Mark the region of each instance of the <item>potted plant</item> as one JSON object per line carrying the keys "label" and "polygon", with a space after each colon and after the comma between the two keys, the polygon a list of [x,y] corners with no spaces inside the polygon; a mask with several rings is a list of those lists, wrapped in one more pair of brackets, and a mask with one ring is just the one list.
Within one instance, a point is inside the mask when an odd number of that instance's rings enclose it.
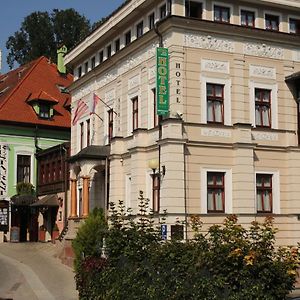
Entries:
{"label": "potted plant", "polygon": [[41,225],[39,228],[38,236],[38,240],[41,242],[45,242],[46,233],[46,229],[44,225]]}
{"label": "potted plant", "polygon": [[55,243],[55,240],[58,239],[59,235],[59,230],[57,225],[56,222],[52,230],[52,242]]}

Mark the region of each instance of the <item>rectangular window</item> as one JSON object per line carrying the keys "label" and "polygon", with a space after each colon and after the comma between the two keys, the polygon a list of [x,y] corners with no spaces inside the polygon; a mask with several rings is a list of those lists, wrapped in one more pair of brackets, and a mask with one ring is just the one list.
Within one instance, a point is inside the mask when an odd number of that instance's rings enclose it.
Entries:
{"label": "rectangular window", "polygon": [[46,167],[45,182],[48,183],[50,182],[50,164],[48,163],[47,162]]}
{"label": "rectangular window", "polygon": [[88,71],[88,62],[85,62],[84,67],[85,75]]}
{"label": "rectangular window", "polygon": [[88,120],[86,121],[87,131],[87,142],[86,143],[88,147],[90,144],[90,120]]}
{"label": "rectangular window", "polygon": [[251,27],[255,27],[255,13],[251,11],[243,10],[241,10],[241,25],[244,26]]}
{"label": "rectangular window", "polygon": [[111,56],[111,45],[108,45],[107,48],[107,58],[110,58]]}
{"label": "rectangular window", "polygon": [[22,182],[29,183],[30,181],[31,160],[31,156],[29,155],[17,155],[17,183]]}
{"label": "rectangular window", "polygon": [[50,117],[50,105],[45,103],[40,103],[39,106],[39,117],[45,119],[49,119]]}
{"label": "rectangular window", "polygon": [[120,39],[117,39],[115,42],[115,52],[118,52],[120,49]]}
{"label": "rectangular window", "polygon": [[104,59],[104,55],[103,50],[99,52],[99,63],[102,63]]}
{"label": "rectangular window", "polygon": [[207,172],[207,211],[210,213],[223,213],[225,210],[225,174],[222,172]]}
{"label": "rectangular window", "polygon": [[149,26],[149,30],[153,29],[154,28],[155,18],[155,14],[153,13],[149,15],[148,18]]}
{"label": "rectangular window", "polygon": [[294,19],[290,18],[289,23],[290,29],[290,33],[295,34],[300,34],[300,20],[296,19]]}
{"label": "rectangular window", "polygon": [[40,171],[39,178],[39,182],[40,184],[44,184],[45,182],[45,166],[43,162],[41,162]]}
{"label": "rectangular window", "polygon": [[138,38],[142,36],[143,34],[143,21],[141,21],[141,22],[137,24],[136,29],[136,38]]}
{"label": "rectangular window", "polygon": [[261,127],[271,127],[271,90],[255,88],[255,120],[256,126]]}
{"label": "rectangular window", "polygon": [[125,35],[125,45],[127,45],[131,43],[131,31],[128,31]]}
{"label": "rectangular window", "polygon": [[160,19],[164,19],[162,18],[166,17],[166,12],[167,14],[166,8],[166,4],[164,4],[164,5],[160,7]]}
{"label": "rectangular window", "polygon": [[224,85],[207,83],[206,87],[207,91],[207,122],[214,123],[219,123],[223,124],[224,122]]}
{"label": "rectangular window", "polygon": [[108,112],[108,140],[110,144],[112,137],[113,139],[113,113],[114,115],[113,109],[110,109]]}
{"label": "rectangular window", "polygon": [[184,236],[184,229],[183,225],[177,224],[173,225],[171,225],[171,239],[179,240],[183,240]]}
{"label": "rectangular window", "polygon": [[158,211],[159,213],[160,205],[160,174],[152,174],[152,202],[153,212],[157,213]]}
{"label": "rectangular window", "polygon": [[266,30],[277,31],[279,31],[279,16],[272,15],[268,14],[266,14],[265,17]]}
{"label": "rectangular window", "polygon": [[62,171],[61,160],[58,160],[56,166],[56,171],[57,181],[61,181],[63,179],[62,176]]}
{"label": "rectangular window", "polygon": [[52,181],[56,181],[57,180],[56,167],[56,161],[52,161],[52,167],[51,171],[52,175]]}
{"label": "rectangular window", "polygon": [[220,6],[215,5],[214,8],[214,21],[226,23],[229,23],[230,21],[230,8],[226,7]]}
{"label": "rectangular window", "polygon": [[271,213],[272,211],[272,175],[270,174],[257,174],[256,177],[256,190],[257,208],[257,212],[264,213]]}
{"label": "rectangular window", "polygon": [[95,67],[95,57],[96,56],[92,57],[91,62],[91,69],[94,69]]}
{"label": "rectangular window", "polygon": [[84,146],[84,139],[83,141],[84,135],[84,124],[82,123],[80,123],[80,150],[82,150]]}
{"label": "rectangular window", "polygon": [[82,75],[82,67],[80,67],[82,66],[78,67],[78,72],[77,70],[78,76],[79,79]]}
{"label": "rectangular window", "polygon": [[185,8],[185,13],[187,17],[202,19],[202,3],[200,3],[196,1],[186,1]]}
{"label": "rectangular window", "polygon": [[134,97],[131,101],[132,101],[132,130],[134,130],[138,128],[138,97]]}

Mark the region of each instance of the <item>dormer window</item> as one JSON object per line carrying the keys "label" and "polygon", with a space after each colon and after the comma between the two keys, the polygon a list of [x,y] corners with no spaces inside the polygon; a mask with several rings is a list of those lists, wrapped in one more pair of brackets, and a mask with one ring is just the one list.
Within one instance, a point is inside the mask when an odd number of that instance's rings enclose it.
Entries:
{"label": "dormer window", "polygon": [[48,119],[51,118],[51,113],[50,115],[51,110],[50,105],[46,103],[40,103],[39,106],[39,117],[44,119]]}
{"label": "dormer window", "polygon": [[53,106],[57,104],[58,102],[57,100],[47,93],[43,91],[41,91],[34,93],[30,94],[26,102],[30,104],[39,118],[44,119],[50,119],[54,116],[54,111]]}

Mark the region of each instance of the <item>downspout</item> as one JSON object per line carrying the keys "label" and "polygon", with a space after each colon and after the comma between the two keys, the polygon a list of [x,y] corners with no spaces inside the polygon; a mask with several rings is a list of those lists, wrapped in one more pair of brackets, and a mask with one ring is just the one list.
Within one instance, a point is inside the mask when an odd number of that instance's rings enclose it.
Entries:
{"label": "downspout", "polygon": [[[162,138],[162,117],[163,116],[159,115],[158,120],[159,132],[158,151],[158,163],[159,181],[159,185],[158,200],[159,198],[158,213],[160,209],[161,193],[161,176],[160,172],[161,164],[161,146],[160,142]],[[157,21],[154,26],[154,30],[157,35],[159,39],[159,47],[163,47],[163,38],[161,33],[159,32],[158,27],[160,23],[160,21]]]}
{"label": "downspout", "polygon": [[64,145],[60,145],[61,150],[65,151],[64,152],[64,157],[61,152],[61,164],[63,164],[64,170],[64,227],[68,226],[67,225],[67,216],[68,208],[67,203],[68,203],[67,199],[68,195],[67,190],[68,182],[67,169],[68,171],[67,164],[68,164],[67,159],[68,152]]}
{"label": "downspout", "polygon": [[38,145],[38,125],[36,125],[35,128],[34,138],[35,150],[35,156],[34,154],[36,165],[35,171],[36,177],[36,195],[38,195],[39,176],[38,161],[36,157],[37,157],[37,153],[41,150],[42,150]]}

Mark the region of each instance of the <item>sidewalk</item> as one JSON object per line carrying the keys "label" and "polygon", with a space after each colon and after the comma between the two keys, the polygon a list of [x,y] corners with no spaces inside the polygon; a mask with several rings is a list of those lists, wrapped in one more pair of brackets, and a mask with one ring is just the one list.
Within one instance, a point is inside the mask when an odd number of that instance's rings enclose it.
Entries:
{"label": "sidewalk", "polygon": [[[52,299],[63,300],[74,300],[78,299],[77,292],[75,288],[74,274],[72,269],[62,264],[59,259],[55,257],[57,254],[57,246],[51,243],[0,243],[0,260],[5,262],[8,267],[7,273],[10,274],[10,291],[14,296],[13,300],[34,299],[43,299],[48,300]],[[24,298],[24,293],[22,296],[22,289],[28,292],[32,291],[33,295]],[[4,296],[0,293],[0,298]],[[0,290],[4,288],[0,286]]]}

